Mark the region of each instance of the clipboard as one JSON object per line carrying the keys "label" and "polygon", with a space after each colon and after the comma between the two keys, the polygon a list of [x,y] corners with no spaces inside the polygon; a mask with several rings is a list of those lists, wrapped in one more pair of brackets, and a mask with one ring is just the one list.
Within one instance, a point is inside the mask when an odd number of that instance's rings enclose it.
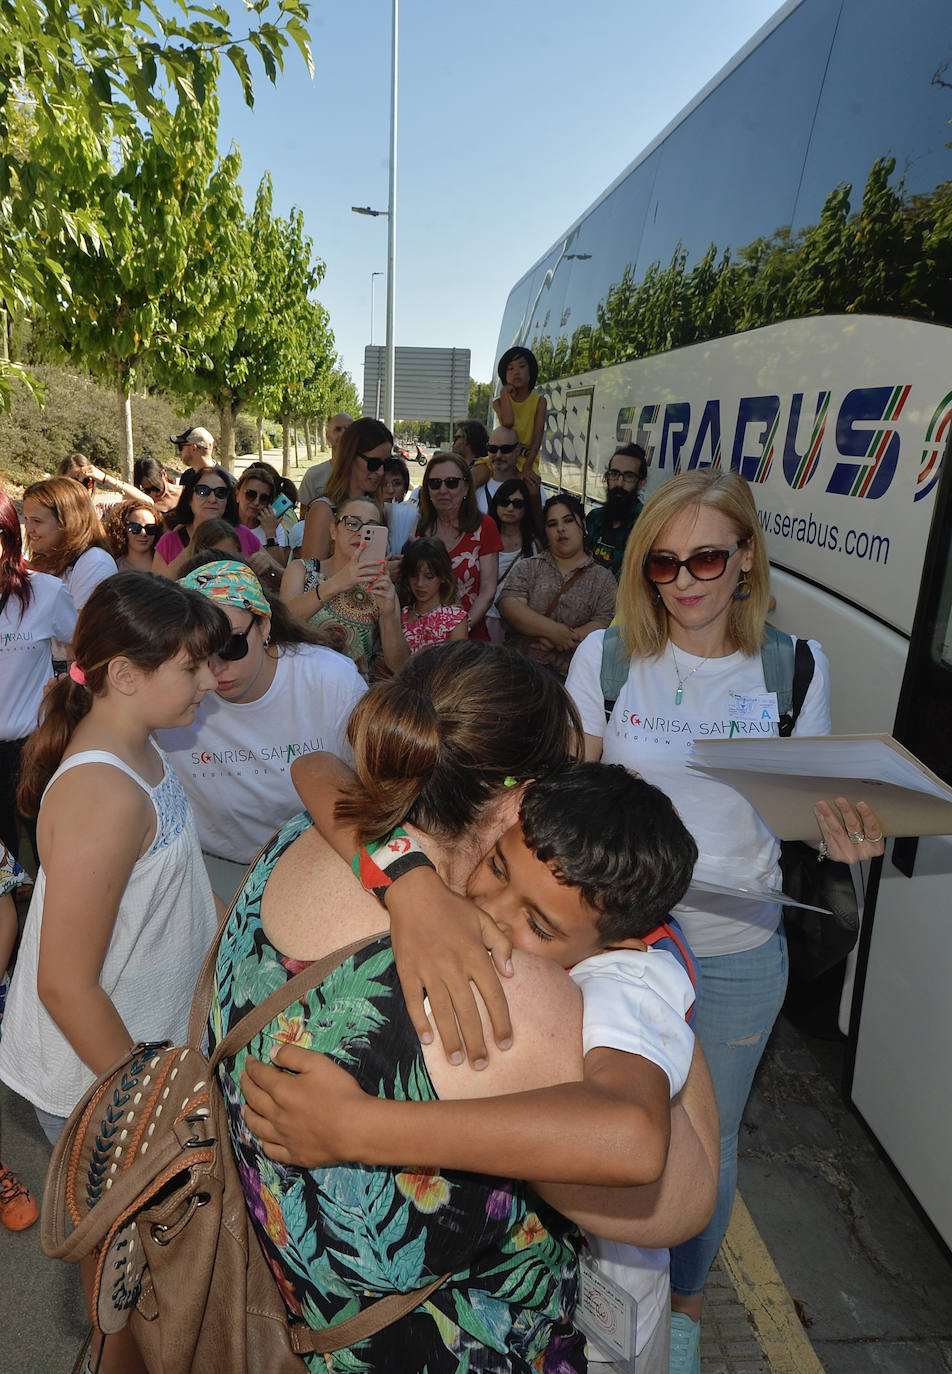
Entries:
{"label": "clipboard", "polygon": [[746,798],[778,838],[816,843],[820,836],[813,810],[816,800],[845,796],[851,801],[865,800],[876,811],[886,836],[952,835],[952,789],[890,735],[833,735],[829,736],[693,741],[689,768],[728,785]]}

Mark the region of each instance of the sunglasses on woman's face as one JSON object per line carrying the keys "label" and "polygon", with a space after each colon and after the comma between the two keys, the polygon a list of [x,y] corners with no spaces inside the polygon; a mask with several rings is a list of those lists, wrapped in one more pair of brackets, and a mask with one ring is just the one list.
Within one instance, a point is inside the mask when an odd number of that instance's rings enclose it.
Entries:
{"label": "sunglasses on woman's face", "polygon": [[229,488],[225,485],[213,487],[203,483],[198,483],[194,489],[194,494],[201,498],[206,498],[212,496],[219,500],[226,500]]}
{"label": "sunglasses on woman's face", "polygon": [[385,461],[385,458],[375,457],[371,457],[362,453],[357,454],[364,461],[367,466],[368,472],[375,472],[381,469]]}
{"label": "sunglasses on woman's face", "polygon": [[644,560],[643,569],[648,580],[657,585],[662,585],[675,582],[682,567],[686,568],[693,579],[703,581],[716,580],[724,575],[729,559],[739,549],[741,540],[727,548],[702,550],[681,561],[670,554],[660,553],[649,553]]}
{"label": "sunglasses on woman's face", "polygon": [[498,507],[511,507],[515,509],[523,509],[526,503],[524,499],[520,497],[511,497],[498,501]]}
{"label": "sunglasses on woman's face", "polygon": [[216,657],[227,662],[235,662],[244,659],[249,652],[248,637],[255,624],[254,619],[244,632],[233,631],[229,639],[223,647],[217,652]]}
{"label": "sunglasses on woman's face", "polygon": [[268,504],[270,501],[270,494],[265,491],[259,491],[245,487],[242,491],[242,495],[247,502],[258,504]]}
{"label": "sunglasses on woman's face", "polygon": [[161,527],[157,524],[145,524],[133,520],[125,521],[125,529],[130,533],[138,535],[147,535],[151,537],[155,536]]}
{"label": "sunglasses on woman's face", "polygon": [[495,445],[491,443],[487,445],[488,454],[492,455],[497,454],[510,454],[518,447],[517,443],[502,444]]}
{"label": "sunglasses on woman's face", "polygon": [[432,490],[439,490],[444,486],[451,491],[455,490],[459,487],[463,480],[462,476],[451,476],[446,478],[432,477],[427,478],[427,485]]}

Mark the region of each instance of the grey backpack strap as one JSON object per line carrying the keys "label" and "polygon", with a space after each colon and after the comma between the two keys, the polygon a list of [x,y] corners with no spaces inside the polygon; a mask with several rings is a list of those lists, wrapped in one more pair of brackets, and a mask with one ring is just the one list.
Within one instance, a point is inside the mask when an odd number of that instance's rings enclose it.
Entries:
{"label": "grey backpack strap", "polygon": [[807,640],[793,640],[789,635],[768,624],[765,631],[765,639],[761,655],[766,689],[776,693],[778,706],[780,737],[786,737],[791,734],[798,718],[815,670],[815,661]]}
{"label": "grey backpack strap", "polygon": [[629,660],[617,626],[612,625],[604,632],[600,670],[600,684],[603,697],[606,724],[610,720],[612,712],[627,678],[629,669]]}

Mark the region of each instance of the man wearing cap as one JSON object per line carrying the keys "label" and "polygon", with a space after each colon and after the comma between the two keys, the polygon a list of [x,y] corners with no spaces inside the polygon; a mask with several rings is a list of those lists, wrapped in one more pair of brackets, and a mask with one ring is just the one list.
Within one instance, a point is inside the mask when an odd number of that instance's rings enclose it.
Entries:
{"label": "man wearing cap", "polygon": [[339,441],[347,427],[353,423],[352,417],[345,413],[338,413],[331,418],[326,427],[326,438],[331,450],[332,458],[308,469],[299,486],[298,498],[303,513],[306,514],[307,507],[323,493],[335,460]]}
{"label": "man wearing cap", "polygon": [[172,437],[171,442],[177,446],[183,463],[198,472],[214,465],[213,451],[215,442],[210,432],[201,426],[186,428],[180,436]]}
{"label": "man wearing cap", "polygon": [[300,755],[321,750],[351,761],[345,730],[354,705],[367,688],[351,659],[315,641],[315,633],[292,617],[282,603],[268,601],[254,572],[238,559],[223,559],[211,551],[199,555],[181,582],[220,604],[232,626],[232,638],[210,662],[218,684],[205,698],[191,726],[159,732],[161,747],[166,750],[191,802],[213,890],[227,903],[232,899],[254,857],[271,835],[302,809],[291,779],[291,762]]}

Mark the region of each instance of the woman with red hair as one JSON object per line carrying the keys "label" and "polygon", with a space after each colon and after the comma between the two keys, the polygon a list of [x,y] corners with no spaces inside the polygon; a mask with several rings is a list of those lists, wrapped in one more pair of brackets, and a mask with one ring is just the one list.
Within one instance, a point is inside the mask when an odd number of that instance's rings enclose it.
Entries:
{"label": "woman with red hair", "polygon": [[16,794],[21,752],[27,736],[35,729],[44,686],[51,674],[51,640],[70,642],[77,615],[69,592],[57,577],[29,569],[23,555],[18,514],[12,500],[0,488],[0,840],[14,855],[18,852]]}

